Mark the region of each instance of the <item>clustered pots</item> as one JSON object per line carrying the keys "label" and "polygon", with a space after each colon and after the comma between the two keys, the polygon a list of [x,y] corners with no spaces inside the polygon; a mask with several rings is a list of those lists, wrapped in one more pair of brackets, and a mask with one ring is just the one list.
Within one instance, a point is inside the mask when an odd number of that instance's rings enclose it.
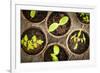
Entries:
{"label": "clustered pots", "polygon": [[[24,22],[28,21],[29,22],[25,24],[28,26],[29,24],[29,27],[27,28],[21,27],[24,31],[21,32],[21,51],[23,51],[24,51],[24,54],[21,52],[21,55],[24,55],[25,54],[29,55],[29,57],[31,56],[32,61],[30,62],[42,62],[54,61],[52,62],[59,61],[66,61],[73,60],[73,56],[74,57],[77,55],[81,57],[77,57],[77,60],[85,59],[89,59],[87,58],[89,55],[89,50],[88,52],[89,46],[89,40],[90,40],[89,36],[89,32],[86,30],[89,30],[89,27],[88,29],[84,29],[80,27],[77,28],[79,29],[74,28],[74,29],[72,28],[73,24],[72,19],[73,15],[72,18],[70,15],[72,14],[76,14],[78,19],[84,24],[88,24],[90,23],[90,19],[89,15],[90,14],[85,14],[81,15],[81,13],[59,12],[51,12],[45,11],[27,10],[21,10],[21,14]],[[86,50],[88,53],[88,55],[85,57],[84,57],[80,54],[85,54]],[[24,62],[26,62],[24,58],[26,56],[20,56],[24,59],[21,60],[22,64]],[[82,17],[85,17],[86,15],[86,18],[89,18],[88,20],[82,20]],[[82,25],[79,23],[77,23],[77,25]],[[23,22],[21,25],[25,26],[24,25]],[[75,17],[74,22],[76,19]]]}

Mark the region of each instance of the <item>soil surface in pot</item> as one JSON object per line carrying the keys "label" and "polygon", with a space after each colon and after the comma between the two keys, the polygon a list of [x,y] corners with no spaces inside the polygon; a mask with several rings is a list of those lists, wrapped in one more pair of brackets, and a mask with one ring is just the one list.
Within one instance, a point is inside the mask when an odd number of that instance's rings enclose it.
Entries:
{"label": "soil surface in pot", "polygon": [[[76,41],[78,41],[78,45],[77,45],[77,48],[75,49],[75,45],[77,44],[74,42],[75,41],[75,38],[72,38],[74,35],[77,35],[75,37],[77,37],[78,36],[79,30],[75,31],[71,34],[68,39],[68,46],[71,51],[77,54],[81,54],[84,53],[89,48],[89,37],[88,34],[85,32],[84,31],[81,31],[81,34],[79,38],[81,38],[81,40],[80,39],[77,39]],[[83,42],[82,39],[83,39]],[[83,36],[84,35],[84,36]],[[79,41],[78,40],[79,40]]]}
{"label": "soil surface in pot", "polygon": [[[21,36],[21,41],[23,39],[26,34],[28,37],[28,41],[29,39],[30,41],[35,34],[37,38],[42,40],[43,41],[42,45],[38,45],[37,48],[33,49],[29,49],[21,44],[21,47],[24,51],[25,52],[30,55],[34,55],[37,54],[42,51],[44,47],[46,44],[46,39],[45,34],[39,29],[41,28],[37,28],[33,27],[34,28],[30,28],[23,32],[23,34]],[[27,45],[28,45],[28,44],[27,43]]]}
{"label": "soil surface in pot", "polygon": [[70,17],[66,14],[68,13],[60,12],[53,12],[49,17],[47,21],[47,26],[49,27],[52,23],[57,22],[55,23],[59,23],[59,20],[64,16],[68,16],[69,18],[68,22],[64,25],[63,26],[59,26],[55,31],[49,33],[52,33],[54,35],[59,36],[63,35],[68,32],[69,29],[71,24]]}
{"label": "soil surface in pot", "polygon": [[33,19],[30,15],[31,10],[22,10],[23,13],[25,17],[26,18],[30,21],[35,23],[40,22],[44,19],[45,19],[45,18],[47,15],[47,11],[36,11],[36,14],[34,18]]}
{"label": "soil surface in pot", "polygon": [[[81,22],[86,24],[90,24],[90,14],[88,13],[83,13],[85,14],[81,16],[81,13],[76,13],[76,14],[78,18]],[[84,19],[85,16],[86,19]],[[86,17],[87,15],[87,19]],[[88,22],[87,20],[88,18]]]}
{"label": "soil surface in pot", "polygon": [[[57,55],[58,59],[58,61],[63,61],[68,60],[68,54],[66,54],[65,50],[63,50],[65,49],[61,47],[61,46],[59,46],[60,50],[59,54]],[[52,58],[50,54],[53,53],[53,46],[55,45],[53,45],[49,47],[48,48],[45,52],[44,55],[44,61],[48,62],[46,61],[52,61]]]}

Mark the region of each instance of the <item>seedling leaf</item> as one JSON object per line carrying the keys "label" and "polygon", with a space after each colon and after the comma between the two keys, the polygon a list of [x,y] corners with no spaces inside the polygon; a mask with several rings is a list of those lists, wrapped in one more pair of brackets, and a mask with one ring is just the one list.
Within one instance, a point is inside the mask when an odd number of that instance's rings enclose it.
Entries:
{"label": "seedling leaf", "polygon": [[71,39],[75,38],[76,36],[76,35],[75,33],[72,37],[71,35]]}
{"label": "seedling leaf", "polygon": [[34,48],[37,48],[39,46],[37,45],[39,44],[35,43],[33,44]]}
{"label": "seedling leaf", "polygon": [[22,38],[21,42],[22,46],[24,44],[24,40]]}
{"label": "seedling leaf", "polygon": [[50,54],[52,58],[53,61],[58,61],[58,57],[54,54]]}
{"label": "seedling leaf", "polygon": [[35,10],[31,10],[30,14],[31,18],[34,18],[36,14],[36,11]]}
{"label": "seedling leaf", "polygon": [[74,47],[74,49],[75,51],[78,47],[78,43],[76,43]]}
{"label": "seedling leaf", "polygon": [[81,17],[85,15],[84,13],[80,13],[80,17]]}
{"label": "seedling leaf", "polygon": [[23,44],[26,48],[27,46],[27,42],[24,42]]}
{"label": "seedling leaf", "polygon": [[44,41],[40,40],[37,40],[37,43],[41,45]]}
{"label": "seedling leaf", "polygon": [[32,49],[33,51],[34,48],[31,40],[29,40],[28,43],[28,49],[27,47],[28,50]]}
{"label": "seedling leaf", "polygon": [[55,55],[58,55],[60,50],[59,47],[60,46],[54,45],[53,50]]}
{"label": "seedling leaf", "polygon": [[35,42],[37,41],[37,38],[35,34],[32,38],[32,41]]}
{"label": "seedling leaf", "polygon": [[49,26],[49,30],[47,31],[51,32],[55,31],[58,27],[58,23],[53,23]]}
{"label": "seedling leaf", "polygon": [[78,38],[79,38],[81,34],[81,29],[78,33]]}
{"label": "seedling leaf", "polygon": [[68,16],[64,16],[60,19],[59,24],[59,25],[63,25],[67,23],[69,19],[69,17]]}
{"label": "seedling leaf", "polygon": [[83,38],[85,44],[86,40],[85,35],[83,33]]}
{"label": "seedling leaf", "polygon": [[77,37],[73,37],[75,38],[73,39],[75,44],[77,41]]}
{"label": "seedling leaf", "polygon": [[79,39],[81,40],[81,43],[83,43],[83,38]]}
{"label": "seedling leaf", "polygon": [[28,36],[26,34],[24,37],[24,41],[28,41]]}

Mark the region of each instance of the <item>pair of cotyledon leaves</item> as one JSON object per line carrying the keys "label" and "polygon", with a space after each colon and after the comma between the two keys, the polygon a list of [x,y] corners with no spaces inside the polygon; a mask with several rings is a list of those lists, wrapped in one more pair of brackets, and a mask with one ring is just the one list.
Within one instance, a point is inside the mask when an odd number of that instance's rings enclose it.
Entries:
{"label": "pair of cotyledon leaves", "polygon": [[49,26],[49,30],[47,31],[51,32],[55,31],[59,26],[63,26],[64,25],[68,22],[69,18],[68,16],[64,16],[60,19],[59,23],[53,22],[55,23],[53,23]]}
{"label": "pair of cotyledon leaves", "polygon": [[52,61],[58,61],[58,59],[57,55],[59,54],[60,50],[59,46],[55,45],[53,47],[53,53],[50,54],[52,58]]}

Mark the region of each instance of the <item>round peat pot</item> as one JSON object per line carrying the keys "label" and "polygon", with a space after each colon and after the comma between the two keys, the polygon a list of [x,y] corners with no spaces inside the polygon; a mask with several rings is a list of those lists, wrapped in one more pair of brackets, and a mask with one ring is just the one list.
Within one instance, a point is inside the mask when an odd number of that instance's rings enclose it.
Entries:
{"label": "round peat pot", "polygon": [[89,24],[90,22],[90,14],[88,13],[76,13],[77,16],[80,21],[81,22],[85,24]]}
{"label": "round peat pot", "polygon": [[[49,44],[45,52],[44,53],[44,60],[45,62],[52,61],[64,61],[68,60],[69,57],[67,52],[64,46],[60,44],[56,43],[53,43]],[[54,49],[55,47],[55,51]]]}
{"label": "round peat pot", "polygon": [[32,14],[32,10],[22,10],[23,14],[25,17],[26,18],[30,21],[35,23],[42,22],[46,17],[48,12],[46,11],[33,11],[33,12]]}
{"label": "round peat pot", "polygon": [[[52,12],[48,17],[46,21],[47,30],[51,36],[56,37],[54,38],[59,38],[65,36],[70,28],[71,24],[71,22],[70,17],[66,14],[68,13],[60,12]],[[54,23],[54,27],[53,25]],[[58,25],[59,25],[59,26],[58,27]],[[54,29],[56,30],[53,30]]]}
{"label": "round peat pot", "polygon": [[67,41],[66,43],[68,48],[74,53],[77,54],[81,54],[85,52],[89,47],[89,37],[88,33],[81,29],[77,30],[75,30],[68,36]]}
{"label": "round peat pot", "polygon": [[43,52],[42,51],[46,46],[47,42],[47,38],[44,32],[38,27],[33,27],[31,28],[30,28],[24,31],[22,35],[21,36],[21,47],[24,51],[25,52],[30,55],[36,55],[41,53],[39,52]]}

